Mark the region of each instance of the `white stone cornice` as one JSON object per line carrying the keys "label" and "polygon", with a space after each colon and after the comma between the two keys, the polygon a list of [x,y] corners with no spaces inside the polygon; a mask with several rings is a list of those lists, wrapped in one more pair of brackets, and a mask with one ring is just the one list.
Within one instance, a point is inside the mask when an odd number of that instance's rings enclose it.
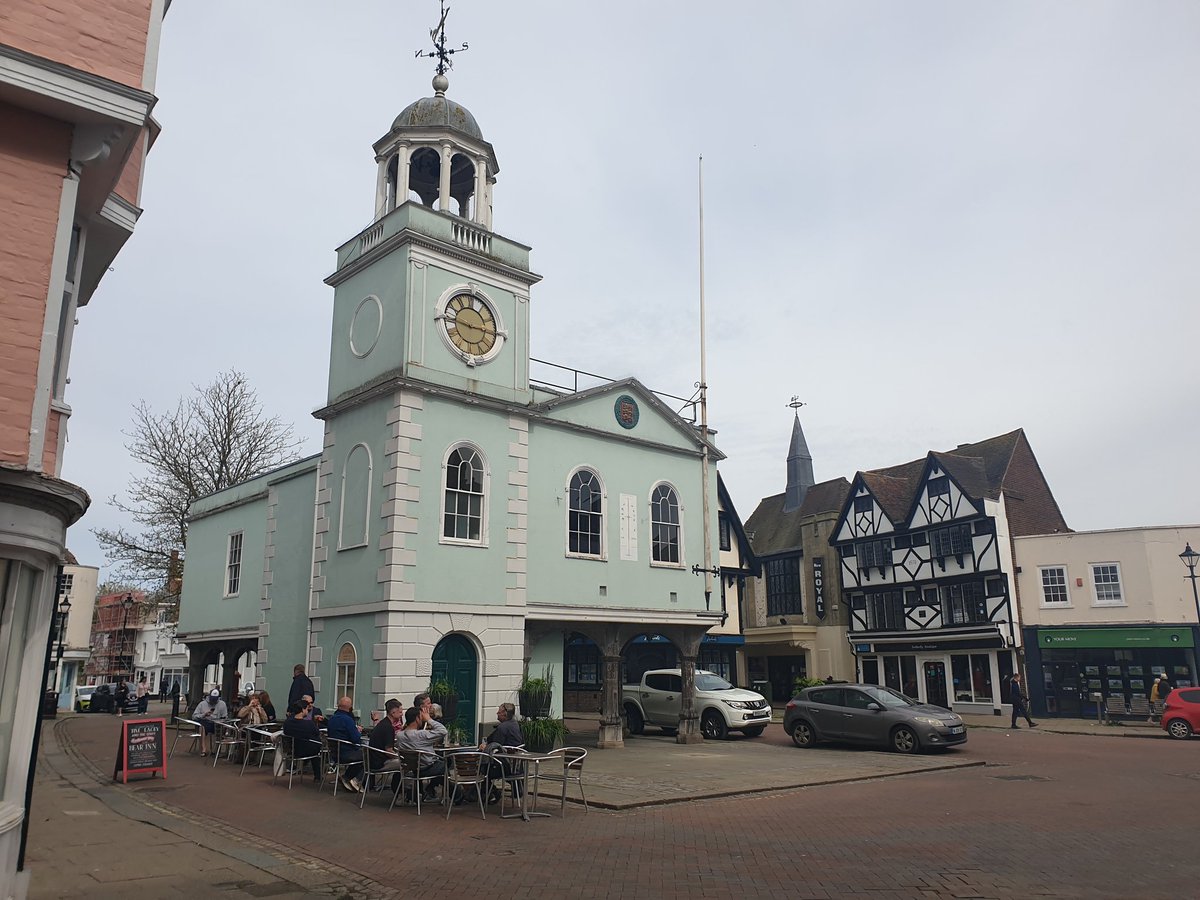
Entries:
{"label": "white stone cornice", "polygon": [[721,611],[701,610],[669,610],[642,608],[625,608],[545,604],[529,602],[525,608],[525,615],[528,620],[540,621],[642,623],[648,625],[672,625],[701,624],[707,626],[719,625],[723,615]]}
{"label": "white stone cornice", "polygon": [[0,43],[0,99],[18,100],[19,105],[36,109],[52,116],[74,122],[90,122],[109,120],[141,126],[146,122],[156,101],[152,94]]}

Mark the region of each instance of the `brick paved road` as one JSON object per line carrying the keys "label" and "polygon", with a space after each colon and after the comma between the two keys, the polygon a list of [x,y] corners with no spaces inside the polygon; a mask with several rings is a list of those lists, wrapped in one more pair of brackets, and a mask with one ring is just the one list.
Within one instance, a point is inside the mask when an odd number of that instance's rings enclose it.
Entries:
{"label": "brick paved road", "polygon": [[[406,896],[440,897],[487,891],[492,897],[857,897],[948,898],[1015,897],[1142,898],[1200,897],[1200,863],[1194,850],[1196,824],[1200,822],[1200,741],[1190,743],[976,729],[964,752],[988,760],[988,766],[618,812],[569,810],[566,819],[482,822],[461,806],[448,823],[430,809],[419,820],[412,809],[357,808],[357,801],[270,786],[268,776],[237,778],[235,767],[208,769],[197,758],[175,757],[170,782],[143,782],[130,789],[203,818],[211,818],[399,888]],[[111,771],[111,724],[87,716],[64,724],[82,752]],[[802,765],[804,751],[780,747],[780,765]],[[762,741],[787,744],[780,729],[771,729]],[[848,756],[875,752],[845,747]]]}

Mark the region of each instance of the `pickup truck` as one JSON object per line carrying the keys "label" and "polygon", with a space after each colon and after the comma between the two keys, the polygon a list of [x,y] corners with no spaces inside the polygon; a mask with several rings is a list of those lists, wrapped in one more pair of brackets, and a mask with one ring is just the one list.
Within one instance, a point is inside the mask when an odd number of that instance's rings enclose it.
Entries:
{"label": "pickup truck", "polygon": [[[694,709],[700,721],[701,732],[707,740],[725,739],[730,731],[740,731],[749,737],[759,737],[770,722],[772,713],[769,703],[761,694],[736,687],[714,673],[698,669],[695,674],[695,692]],[[646,724],[657,726],[668,734],[677,732],[681,703],[682,678],[680,668],[645,671],[640,684],[625,685],[622,689],[622,708],[631,734],[641,734]]]}

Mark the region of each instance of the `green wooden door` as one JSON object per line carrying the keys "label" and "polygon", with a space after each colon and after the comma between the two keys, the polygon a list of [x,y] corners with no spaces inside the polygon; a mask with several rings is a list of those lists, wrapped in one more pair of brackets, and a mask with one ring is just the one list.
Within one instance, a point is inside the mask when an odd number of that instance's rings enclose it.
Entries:
{"label": "green wooden door", "polygon": [[443,679],[453,682],[458,689],[458,702],[455,719],[465,730],[473,742],[479,740],[476,731],[478,723],[478,705],[476,693],[478,664],[474,648],[466,638],[460,635],[452,634],[441,640],[435,649],[432,658],[432,676],[434,680]]}

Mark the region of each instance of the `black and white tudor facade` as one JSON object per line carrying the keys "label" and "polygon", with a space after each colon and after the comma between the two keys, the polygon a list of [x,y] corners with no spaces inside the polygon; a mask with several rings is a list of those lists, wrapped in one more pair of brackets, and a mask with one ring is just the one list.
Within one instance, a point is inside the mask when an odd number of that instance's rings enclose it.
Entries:
{"label": "black and white tudor facade", "polygon": [[1022,430],[888,468],[857,473],[831,540],[839,555],[843,600],[849,610],[849,641],[856,656],[861,681],[888,685],[923,701],[969,713],[1000,712],[1004,702],[1002,685],[1020,663],[1020,637],[1011,538],[1018,535],[1068,530]]}

